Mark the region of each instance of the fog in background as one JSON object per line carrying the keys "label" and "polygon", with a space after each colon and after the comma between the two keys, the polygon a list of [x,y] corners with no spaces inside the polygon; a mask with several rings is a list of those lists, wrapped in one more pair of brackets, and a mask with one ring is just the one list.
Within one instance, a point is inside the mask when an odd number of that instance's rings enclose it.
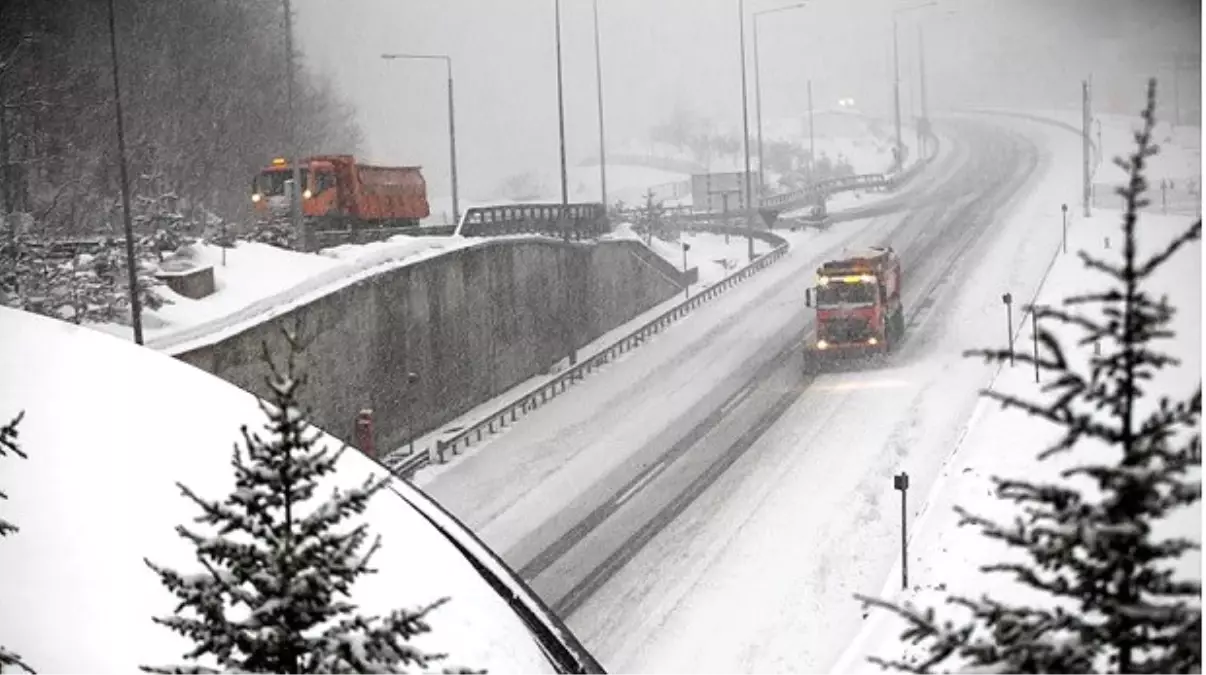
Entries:
{"label": "fog in background", "polygon": [[[447,54],[453,58],[456,93],[458,150],[462,199],[488,199],[507,176],[532,170],[556,177],[558,160],[554,4],[552,0],[293,0],[306,66],[327,77],[355,108],[365,138],[360,154],[370,161],[423,166],[433,195],[448,193],[447,103],[444,67],[440,62],[381,60],[382,52]],[[1193,0],[939,0],[938,4],[898,14],[903,112],[906,123],[916,112],[918,26],[923,26],[928,95],[931,112],[969,106],[1045,109],[1079,107],[1081,80],[1091,76],[1097,112],[1134,114],[1142,107],[1145,77],[1160,78],[1162,118],[1173,118],[1173,67],[1177,57],[1192,63],[1179,77],[1183,120],[1200,120],[1201,3]],[[713,121],[720,130],[741,128],[740,62],[737,0],[598,0],[608,148],[618,148],[672,116],[676,106]],[[839,98],[853,98],[858,108],[879,115],[891,115],[892,10],[922,3],[891,0],[812,0],[804,8],[764,15],[758,18],[764,119],[804,118],[807,110],[806,83],[811,77],[817,109],[833,107]],[[567,152],[571,165],[598,153],[592,1],[561,0]],[[750,122],[754,131],[752,21],[746,16]],[[793,0],[747,0],[747,13],[793,4]]]}

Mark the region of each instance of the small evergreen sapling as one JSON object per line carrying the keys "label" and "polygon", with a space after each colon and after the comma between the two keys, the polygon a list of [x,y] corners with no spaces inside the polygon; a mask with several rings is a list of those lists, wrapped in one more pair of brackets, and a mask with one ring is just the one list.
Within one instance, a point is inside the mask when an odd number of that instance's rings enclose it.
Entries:
{"label": "small evergreen sapling", "polygon": [[[10,453],[21,459],[27,458],[26,454],[21,450],[18,444],[18,427],[25,413],[21,412],[9,423],[0,428],[0,458],[5,457]],[[20,656],[0,645],[0,673],[12,668],[18,668],[29,673],[34,672],[28,665],[24,663]],[[16,533],[20,528],[0,516],[0,538]],[[0,500],[7,500],[7,495],[0,491]]]}
{"label": "small evergreen sapling", "polygon": [[[939,622],[933,609],[922,610],[859,596],[864,604],[887,608],[908,622],[901,639],[924,646],[924,656],[905,660],[870,659],[883,667],[926,673],[941,665],[1015,672],[1201,672],[1201,582],[1175,577],[1172,564],[1201,544],[1184,537],[1157,537],[1157,527],[1173,510],[1198,506],[1201,496],[1201,384],[1186,400],[1152,402],[1145,389],[1158,371],[1181,364],[1158,349],[1158,341],[1174,337],[1169,325],[1174,313],[1166,298],[1155,299],[1148,290],[1150,277],[1187,244],[1201,239],[1200,220],[1156,254],[1142,259],[1137,250],[1137,220],[1146,200],[1145,162],[1159,150],[1153,143],[1155,83],[1152,79],[1134,154],[1116,162],[1129,173],[1129,183],[1118,190],[1126,200],[1120,262],[1079,254],[1086,267],[1106,275],[1110,285],[1103,290],[1065,299],[1063,308],[1034,307],[1042,324],[1057,323],[1083,332],[1075,347],[1086,352],[1100,342],[1102,353],[1089,355],[1084,366],[1068,362],[1063,344],[1047,329],[1038,334],[1044,350],[1037,365],[1052,375],[1043,388],[1047,401],[1035,401],[989,390],[983,395],[1063,428],[1060,441],[1037,456],[1040,461],[1077,449],[1077,463],[1052,482],[994,478],[998,498],[1014,502],[1020,511],[1012,523],[995,522],[959,508],[960,522],[1025,554],[1027,562],[987,565],[982,572],[1005,574],[1045,599],[1044,607],[1016,604],[1007,599],[954,597],[947,601],[971,611],[969,620]],[[1006,350],[971,352],[996,363],[1011,358]],[[1097,495],[1082,489],[1077,481],[1095,485]],[[1020,352],[1016,359],[1033,364],[1035,359]]]}
{"label": "small evergreen sapling", "polygon": [[348,598],[356,578],[375,571],[368,566],[380,543],[379,538],[366,548],[370,534],[365,522],[349,528],[348,521],[364,512],[370,500],[389,480],[371,478],[351,490],[336,490],[327,500],[315,500],[321,480],[334,473],[345,447],[335,452],[318,445],[318,434],[305,420],[297,396],[306,383],[295,362],[300,347],[293,335],[286,333],[290,351],[284,369],[278,367],[264,346],[264,358],[270,369],[271,403],[260,403],[268,419],[265,438],[243,427],[243,444],[236,447],[232,459],[237,489],[222,500],[208,501],[180,483],[180,491],[203,511],[196,521],[208,527],[208,534],[179,525],[176,532],[194,545],[203,571],[187,575],[146,561],[179,602],[172,614],[153,620],[196,644],[185,656],[188,666],[144,668],[148,672],[331,673],[387,673],[427,667],[445,655],[424,653],[408,641],[430,630],[426,617],[447,598],[414,611],[396,610],[384,617],[360,616]]}

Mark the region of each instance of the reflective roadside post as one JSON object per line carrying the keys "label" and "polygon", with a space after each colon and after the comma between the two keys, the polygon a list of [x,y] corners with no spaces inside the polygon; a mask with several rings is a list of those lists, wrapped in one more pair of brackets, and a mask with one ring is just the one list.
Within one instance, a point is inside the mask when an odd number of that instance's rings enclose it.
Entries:
{"label": "reflective roadside post", "polygon": [[1062,234],[1062,250],[1063,254],[1067,254],[1067,216],[1068,206],[1064,202],[1061,206],[1063,227]]}
{"label": "reflective roadside post", "polygon": [[376,459],[377,457],[373,427],[373,412],[371,408],[364,408],[359,411],[355,420],[355,438],[358,448],[364,453],[370,457]]}
{"label": "reflective roadside post", "polygon": [[894,488],[900,492],[901,496],[901,560],[902,564],[901,575],[902,590],[907,589],[908,585],[907,532],[907,491],[909,487],[909,477],[907,472],[902,472],[893,477]]}
{"label": "reflective roadside post", "polygon": [[1007,311],[1007,327],[1008,347],[1010,362],[1011,366],[1015,365],[1012,323],[1012,295],[1008,292],[1002,295],[1002,299]]}

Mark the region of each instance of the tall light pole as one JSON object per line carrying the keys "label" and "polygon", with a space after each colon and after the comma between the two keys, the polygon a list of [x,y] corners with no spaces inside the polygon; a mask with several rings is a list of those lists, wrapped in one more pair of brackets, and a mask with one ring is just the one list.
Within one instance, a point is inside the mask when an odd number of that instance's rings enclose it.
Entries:
{"label": "tall light pole", "polygon": [[899,47],[898,38],[898,18],[900,14],[938,4],[936,0],[925,3],[897,9],[892,12],[893,69],[894,116],[897,170],[903,166],[903,144],[901,128],[900,91]]}
{"label": "tall light pole", "polygon": [[892,19],[893,59],[893,67],[894,71],[893,80],[894,114],[895,142],[895,168],[900,169],[903,164],[903,144],[901,130],[900,89],[899,54],[898,42],[897,19],[898,12],[893,12]]}
{"label": "tall light pole", "polygon": [[118,141],[120,178],[129,290],[131,306],[131,320],[135,343],[139,345],[143,345],[143,336],[141,318],[141,301],[138,293],[136,265],[131,212],[129,183],[124,134],[123,114],[121,105],[119,71],[116,39],[114,1],[108,0],[108,18],[111,53],[117,140]]}
{"label": "tall light pole", "polygon": [[598,12],[598,0],[593,0],[594,36],[597,95],[599,133],[600,179],[601,200],[606,213],[608,205],[607,191],[604,119],[603,88],[601,66],[601,55]]}
{"label": "tall light pole", "polygon": [[813,174],[815,167],[815,146],[814,123],[814,111],[812,87],[812,81],[810,78],[807,83],[809,147],[810,152],[809,165],[809,181],[813,181]]}
{"label": "tall light pole", "polygon": [[795,4],[753,12],[753,41],[755,85],[755,96],[757,139],[758,167],[758,178],[759,196],[763,194],[765,181],[764,170],[763,135],[760,75],[760,55],[758,35],[758,18],[763,15],[778,12],[802,8],[806,6],[806,1]]}
{"label": "tall light pole", "polygon": [[[563,207],[568,206],[568,185],[565,140],[565,119],[563,97],[563,75],[561,37],[561,0],[555,0],[556,50],[557,94],[559,133],[560,163],[561,197],[561,203]],[[564,234],[568,239],[568,229]]]}
{"label": "tall light pole", "polygon": [[406,59],[443,61],[446,67],[447,81],[449,145],[450,151],[450,172],[453,224],[459,224],[460,218],[458,190],[458,179],[455,122],[454,85],[452,59],[446,55],[386,53],[381,55],[384,60]]}
{"label": "tall light pole", "polygon": [[290,0],[283,0],[285,29],[286,73],[286,92],[287,96],[286,127],[289,151],[291,157],[293,188],[290,198],[290,208],[293,231],[300,236],[303,250],[309,250],[309,236],[305,230],[302,205],[304,187],[301,183],[300,155],[297,144],[296,119],[294,108],[294,53],[292,43],[292,14]]}
{"label": "tall light pole", "polygon": [[920,120],[918,132],[918,145],[921,158],[926,155],[925,139],[928,137],[929,127],[928,107],[926,97],[926,87],[924,51],[924,37],[922,24],[918,23],[917,29],[918,37],[918,54],[920,101]]}
{"label": "tall light pole", "polygon": [[753,217],[754,211],[751,184],[751,176],[749,138],[748,101],[746,65],[745,34],[745,0],[738,0],[739,18],[739,40],[741,63],[742,120],[744,159],[744,175],[747,239],[749,260],[753,261],[754,257],[753,230]]}
{"label": "tall light pole", "polygon": [[[569,238],[569,227],[566,221],[568,202],[568,185],[565,138],[565,119],[563,97],[563,76],[561,38],[561,0],[555,0],[556,54],[557,89],[560,157],[561,202],[561,210],[559,220],[563,229],[563,237],[567,242]],[[576,364],[576,351],[573,332],[574,324],[568,321],[565,332],[567,343],[568,359],[571,366]],[[573,269],[566,257],[565,276],[567,292],[572,296],[573,285],[567,281]],[[566,312],[574,312],[576,304],[570,296]]]}

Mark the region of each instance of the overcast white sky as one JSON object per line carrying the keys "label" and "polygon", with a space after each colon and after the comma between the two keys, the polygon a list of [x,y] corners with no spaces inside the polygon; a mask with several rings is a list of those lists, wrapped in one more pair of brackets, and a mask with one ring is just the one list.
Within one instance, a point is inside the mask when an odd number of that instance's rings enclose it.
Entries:
{"label": "overcast white sky", "polygon": [[[439,53],[453,57],[462,195],[487,197],[508,175],[531,170],[558,171],[554,0],[293,0],[307,65],[331,78],[355,108],[366,139],[361,154],[377,162],[423,165],[432,194],[446,194],[448,162],[445,74],[439,62],[381,61],[381,52]],[[908,117],[916,105],[918,24],[923,25],[930,110],[969,105],[1053,108],[1079,105],[1079,80],[1092,74],[1097,108],[1117,113],[1139,110],[1146,75],[1159,76],[1164,90],[1164,113],[1171,118],[1173,57],[1182,53],[1200,64],[1201,4],[1198,0],[938,0],[937,4],[899,15],[903,110]],[[730,129],[741,122],[738,0],[599,0],[608,147],[615,148],[668,118],[677,104]],[[818,108],[850,96],[865,110],[888,113],[891,97],[892,9],[920,4],[925,0],[811,0],[804,8],[764,15],[758,18],[764,118],[803,118],[806,112],[805,84],[811,77]],[[561,0],[567,143],[572,163],[596,152],[597,130],[591,0]],[[1181,76],[1181,104],[1200,108],[1200,67]],[[746,13],[795,4],[798,0],[747,0]],[[752,21],[747,19],[751,123],[753,118]]]}

